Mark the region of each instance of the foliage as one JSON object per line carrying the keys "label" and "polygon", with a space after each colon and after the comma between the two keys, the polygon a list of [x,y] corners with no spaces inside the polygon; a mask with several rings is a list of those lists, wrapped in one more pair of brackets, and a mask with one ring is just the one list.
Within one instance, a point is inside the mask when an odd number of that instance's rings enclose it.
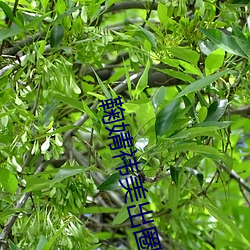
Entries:
{"label": "foliage", "polygon": [[163,249],[250,249],[249,215],[250,193],[249,181],[250,171],[248,167],[250,142],[249,135],[249,92],[249,50],[250,46],[248,1],[182,0],[161,1],[63,0],[53,1],[19,0],[0,2],[0,87],[0,136],[0,222],[1,226],[0,241],[1,249],[137,249],[130,224],[124,199],[125,193],[119,184],[120,175],[115,170],[121,163],[121,159],[111,158],[117,154],[109,149],[110,139],[102,120],[103,110],[98,106],[101,100],[122,95],[126,122],[132,135],[137,158],[140,162],[140,173],[145,179],[144,187],[148,190],[146,202],[150,202],[149,209],[154,211],[153,219],[161,238]]}

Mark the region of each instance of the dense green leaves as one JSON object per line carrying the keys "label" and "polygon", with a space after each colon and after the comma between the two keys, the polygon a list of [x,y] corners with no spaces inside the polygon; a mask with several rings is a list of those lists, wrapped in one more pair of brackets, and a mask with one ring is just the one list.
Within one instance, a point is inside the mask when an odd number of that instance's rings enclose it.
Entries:
{"label": "dense green leaves", "polygon": [[[139,213],[138,204],[149,202],[142,211],[154,211],[144,216],[144,220],[155,219],[148,226],[157,228],[163,249],[202,249],[245,250],[250,248],[248,240],[250,236],[249,183],[249,125],[249,89],[250,49],[247,11],[242,11],[247,1],[209,1],[199,0],[153,1],[149,2],[112,0],[108,1],[74,1],[20,0],[4,2],[0,0],[0,40],[4,41],[0,46],[0,133],[0,245],[7,244],[9,249],[76,249],[95,250],[138,249],[128,215],[128,205],[133,216]],[[109,100],[105,108],[99,104],[119,95],[122,97],[123,114],[119,113],[119,103]],[[117,171],[118,166],[127,167],[130,174],[122,177]],[[110,125],[103,122],[103,115],[109,115]],[[142,218],[133,218],[134,224],[142,223]],[[127,179],[132,174],[133,180]]]}

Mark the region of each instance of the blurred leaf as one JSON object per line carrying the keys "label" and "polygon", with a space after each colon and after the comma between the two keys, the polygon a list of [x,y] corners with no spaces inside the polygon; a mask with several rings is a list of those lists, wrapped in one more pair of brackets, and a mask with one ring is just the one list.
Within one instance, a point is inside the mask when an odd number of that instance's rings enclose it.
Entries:
{"label": "blurred leaf", "polygon": [[163,24],[167,24],[168,16],[167,17],[167,12],[168,12],[166,4],[162,2],[159,2],[158,5],[157,9],[158,17],[161,23]]}
{"label": "blurred leaf", "polygon": [[177,98],[187,94],[193,92],[197,91],[203,88],[217,80],[224,75],[230,72],[230,70],[224,70],[220,72],[219,72],[201,79],[194,82],[189,85],[177,95]]}
{"label": "blurred leaf", "polygon": [[2,1],[0,1],[0,8],[2,8],[6,16],[12,21],[14,21],[14,17],[13,13],[11,9],[7,4]]}
{"label": "blurred leaf", "polygon": [[173,139],[188,139],[193,138],[199,136],[206,135],[208,132],[217,130],[218,129],[220,128],[216,127],[192,127],[187,129],[186,129],[176,134],[171,136],[170,138]]}
{"label": "blurred leaf", "polygon": [[139,30],[136,31],[135,36],[139,36],[143,42],[144,41],[146,40],[149,41],[152,47],[154,48],[158,47],[157,46],[155,39],[155,35],[151,32],[150,31],[139,26]]}
{"label": "blurred leaf", "polygon": [[12,172],[7,169],[3,168],[0,168],[0,182],[6,190],[12,194],[14,194],[16,191],[18,187],[18,181],[16,177]]}
{"label": "blurred leaf", "polygon": [[147,86],[148,84],[148,73],[150,65],[150,61],[148,60],[145,68],[144,71],[140,77],[140,78],[136,86],[136,87],[134,95],[136,99]]}
{"label": "blurred leaf", "polygon": [[198,123],[192,126],[195,127],[217,127],[217,129],[220,129],[225,128],[232,124],[232,122],[230,121],[216,122],[218,121],[203,121],[205,122]]}
{"label": "blurred leaf", "polygon": [[15,213],[22,212],[24,211],[23,207],[21,210],[20,208],[18,209],[9,208],[4,211],[0,212],[0,223],[4,223],[9,216]]}
{"label": "blurred leaf", "polygon": [[26,177],[26,187],[24,191],[25,192],[38,191],[43,190],[49,188],[51,184],[51,180],[46,179],[41,177],[33,176],[29,177]]}
{"label": "blurred leaf", "polygon": [[216,101],[210,105],[208,109],[208,113],[206,118],[204,122],[213,121],[219,121],[220,119],[224,114],[227,108],[228,102],[228,100],[226,99],[221,99],[223,100]]}
{"label": "blurred leaf", "polygon": [[60,229],[55,232],[53,236],[44,246],[42,250],[47,250],[51,249],[52,246],[54,242],[65,229],[68,225],[70,223],[68,222],[63,222],[65,223]]}
{"label": "blurred leaf", "polygon": [[186,167],[185,169],[191,173],[191,174],[195,176],[199,183],[201,187],[202,187],[204,179],[204,177],[202,173],[193,168]]}
{"label": "blurred leaf", "polygon": [[191,82],[195,81],[195,79],[187,74],[182,72],[171,69],[162,69],[156,68],[156,70],[166,74],[173,77],[181,80],[184,81],[191,83]]}
{"label": "blurred leaf", "polygon": [[200,55],[195,51],[189,49],[178,47],[173,47],[168,49],[175,57],[179,58],[191,63],[192,65],[196,66],[198,62]]}
{"label": "blurred leaf", "polygon": [[[66,104],[83,112],[85,112],[85,111],[81,102],[75,99],[71,98],[67,96],[65,96],[57,92],[54,92],[53,97],[54,95],[54,98]],[[58,107],[58,104],[57,105]]]}
{"label": "blurred leaf", "polygon": [[14,36],[16,36],[23,32],[24,30],[19,28],[18,26],[14,25],[10,28],[5,29],[1,29],[0,32],[0,41],[2,41],[7,38]]}
{"label": "blurred leaf", "polygon": [[115,173],[113,174],[112,174],[105,180],[104,181],[101,185],[98,186],[98,189],[103,191],[106,190],[116,190],[121,189],[121,187],[119,183],[119,180],[122,179],[126,178],[126,176],[121,176],[120,173]]}
{"label": "blurred leaf", "polygon": [[162,86],[158,89],[157,90],[151,99],[153,106],[155,110],[156,112],[158,108],[164,99],[166,92],[166,87]]}
{"label": "blurred leaf", "polygon": [[180,196],[180,189],[172,182],[171,181],[168,191],[168,200],[169,206],[174,212],[177,208],[178,203]]}
{"label": "blurred leaf", "polygon": [[230,232],[247,247],[250,248],[250,243],[240,231],[232,220],[231,220],[220,210],[211,204],[205,201],[202,201],[206,208],[213,217],[214,217],[225,226],[226,229]]}
{"label": "blurred leaf", "polygon": [[112,213],[116,213],[120,211],[120,209],[118,208],[108,207],[96,206],[93,206],[89,207],[84,207],[81,211],[82,214],[95,214]]}
{"label": "blurred leaf", "polygon": [[203,106],[203,108],[202,106],[198,112],[198,117],[200,122],[203,122],[205,119],[207,115],[208,109],[207,108]]}
{"label": "blurred leaf", "polygon": [[245,5],[249,4],[250,1],[248,0],[233,0],[232,3],[233,4],[244,4]]}
{"label": "blurred leaf", "polygon": [[55,100],[52,100],[51,103],[47,104],[44,105],[44,108],[42,114],[42,124],[44,124],[48,123],[50,119],[53,115],[56,109],[58,108],[59,102]]}
{"label": "blurred leaf", "polygon": [[175,185],[178,187],[179,173],[181,170],[180,168],[175,168],[177,167],[170,166],[170,172],[171,178]]}
{"label": "blurred leaf", "polygon": [[[128,204],[124,204],[123,206],[118,213],[114,219],[112,223],[114,225],[123,223],[123,222],[129,217],[127,207],[130,205]],[[137,206],[133,207],[135,208],[130,209],[130,210],[132,214],[135,210]]]}
{"label": "blurred leaf", "polygon": [[155,126],[156,136],[161,136],[165,134],[174,122],[176,117],[178,113],[179,108],[179,104],[178,99],[175,99],[159,112],[156,118]]}
{"label": "blurred leaf", "polygon": [[76,166],[76,167],[64,165],[64,167],[60,169],[54,178],[51,182],[51,186],[55,184],[56,183],[60,182],[66,178],[71,177],[69,176],[73,176],[86,171],[87,170],[83,167]]}
{"label": "blurred leaf", "polygon": [[234,54],[242,57],[246,57],[246,55],[241,48],[237,42],[236,38],[235,37],[224,34],[222,31],[215,29],[208,29],[200,28],[201,32],[202,32],[213,42],[220,48],[232,54]]}
{"label": "blurred leaf", "polygon": [[224,50],[220,49],[218,49],[209,54],[205,61],[205,71],[207,76],[210,75],[220,69],[221,66],[223,65],[225,53]]}
{"label": "blurred leaf", "polygon": [[10,249],[11,250],[23,250],[20,248],[16,245],[10,240],[8,241]]}
{"label": "blurred leaf", "polygon": [[37,246],[36,249],[37,250],[43,250],[43,248],[48,241],[47,240],[45,236],[43,235],[41,235]]}
{"label": "blurred leaf", "polygon": [[96,75],[97,80],[101,87],[107,99],[111,99],[112,97],[110,93],[106,87],[105,85],[100,78],[96,73],[94,70],[95,77]]}
{"label": "blurred leaf", "polygon": [[59,24],[55,26],[54,27],[51,32],[50,41],[50,43],[51,47],[55,47],[60,43],[63,38],[64,32],[64,27],[60,24]]}

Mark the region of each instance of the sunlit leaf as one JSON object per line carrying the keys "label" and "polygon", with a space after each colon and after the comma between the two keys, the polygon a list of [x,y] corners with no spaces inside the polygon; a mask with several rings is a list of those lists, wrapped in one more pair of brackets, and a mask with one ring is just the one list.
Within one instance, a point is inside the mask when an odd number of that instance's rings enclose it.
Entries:
{"label": "sunlit leaf", "polygon": [[0,182],[5,189],[12,194],[14,194],[16,191],[18,187],[18,181],[15,175],[10,171],[8,169],[0,168]]}

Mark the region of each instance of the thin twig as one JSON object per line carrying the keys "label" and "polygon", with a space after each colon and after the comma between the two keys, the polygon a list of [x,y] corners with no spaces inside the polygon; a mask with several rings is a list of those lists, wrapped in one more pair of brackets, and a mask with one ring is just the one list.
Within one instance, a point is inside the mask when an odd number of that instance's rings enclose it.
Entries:
{"label": "thin twig", "polygon": [[141,26],[143,29],[145,27],[146,23],[146,21],[148,21],[150,17],[152,10],[153,6],[154,8],[155,0],[153,0],[149,10],[147,13],[146,19]]}
{"label": "thin twig", "polygon": [[[19,0],[15,0],[15,1],[12,13],[13,13],[14,18],[15,16]],[[5,38],[2,42],[2,44],[0,48],[0,55],[2,55],[2,53],[6,43],[6,42]],[[12,20],[9,19],[8,22],[8,28],[10,28],[12,24]]]}

